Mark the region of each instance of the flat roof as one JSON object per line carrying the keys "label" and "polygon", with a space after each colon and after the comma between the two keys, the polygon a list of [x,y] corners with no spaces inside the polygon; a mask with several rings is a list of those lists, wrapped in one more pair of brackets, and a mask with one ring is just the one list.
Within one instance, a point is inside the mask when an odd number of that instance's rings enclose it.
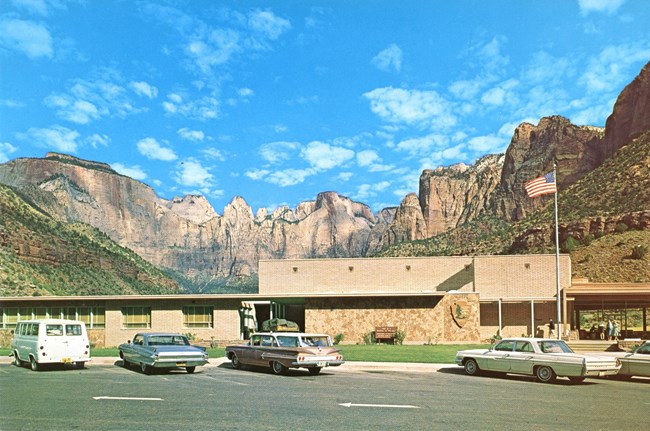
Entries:
{"label": "flat roof", "polygon": [[[96,301],[128,301],[151,300],[237,300],[249,301],[278,299],[321,298],[366,297],[408,297],[426,296],[441,297],[447,294],[454,294],[454,292],[423,291],[419,292],[317,292],[274,294],[186,294],[160,295],[103,295],[81,296],[22,296],[0,297],[0,303],[5,302],[31,302]],[[476,293],[474,292],[457,292],[460,293]]]}

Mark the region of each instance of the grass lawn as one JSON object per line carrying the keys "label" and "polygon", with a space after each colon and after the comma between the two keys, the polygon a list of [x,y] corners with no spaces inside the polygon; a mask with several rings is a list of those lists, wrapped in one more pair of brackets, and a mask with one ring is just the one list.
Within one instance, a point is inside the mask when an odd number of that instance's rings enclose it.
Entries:
{"label": "grass lawn", "polygon": [[[475,348],[487,348],[489,345],[472,344],[416,345],[398,345],[375,344],[371,345],[338,345],[346,361],[384,362],[442,363],[454,363],[455,353],[459,350]],[[118,348],[93,348],[92,357],[119,357]],[[225,348],[216,348],[207,350],[210,358],[219,358],[224,356]],[[0,356],[7,357],[10,352],[10,348],[0,348]]]}

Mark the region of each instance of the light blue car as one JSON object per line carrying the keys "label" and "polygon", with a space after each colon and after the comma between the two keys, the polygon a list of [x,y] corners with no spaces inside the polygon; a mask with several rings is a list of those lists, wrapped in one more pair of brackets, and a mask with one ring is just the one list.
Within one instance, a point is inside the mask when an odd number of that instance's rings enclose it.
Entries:
{"label": "light blue car", "polygon": [[123,366],[127,368],[132,364],[138,365],[143,373],[150,374],[153,369],[163,369],[184,368],[190,374],[194,372],[197,366],[205,365],[208,361],[208,353],[204,347],[191,345],[187,337],[183,335],[174,333],[138,333],[132,340],[119,346],[119,355],[123,362]]}

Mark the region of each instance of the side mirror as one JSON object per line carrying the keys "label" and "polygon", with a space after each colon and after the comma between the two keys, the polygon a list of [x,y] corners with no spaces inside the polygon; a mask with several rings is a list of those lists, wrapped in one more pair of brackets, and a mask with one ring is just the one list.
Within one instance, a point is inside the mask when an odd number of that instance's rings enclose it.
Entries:
{"label": "side mirror", "polygon": [[14,335],[15,331],[13,329],[11,330],[10,331],[10,335]]}
{"label": "side mirror", "polygon": [[131,344],[131,340],[127,340],[127,344]]}

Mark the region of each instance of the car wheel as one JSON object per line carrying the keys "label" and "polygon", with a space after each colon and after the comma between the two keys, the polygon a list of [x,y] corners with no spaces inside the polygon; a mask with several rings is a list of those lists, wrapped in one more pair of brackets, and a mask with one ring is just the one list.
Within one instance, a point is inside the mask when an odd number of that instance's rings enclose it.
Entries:
{"label": "car wheel", "polygon": [[468,359],[464,364],[464,369],[467,375],[476,375],[480,374],[480,369],[477,363],[474,359]]}
{"label": "car wheel", "polygon": [[321,371],[322,368],[320,367],[312,367],[308,368],[308,370],[311,375],[318,375]]}
{"label": "car wheel", "polygon": [[18,367],[22,367],[23,364],[18,355],[16,351],[14,351],[14,359],[13,364]]}
{"label": "car wheel", "polygon": [[35,358],[33,357],[31,357],[30,360],[30,366],[32,371],[39,371],[39,365]]}
{"label": "car wheel", "polygon": [[550,383],[554,381],[556,377],[556,375],[552,368],[551,368],[547,366],[541,366],[536,369],[536,376],[538,380],[539,381],[543,383]]}
{"label": "car wheel", "polygon": [[278,361],[273,361],[271,367],[274,373],[278,375],[280,375],[285,374],[287,369],[283,364]]}
{"label": "car wheel", "polygon": [[231,358],[231,362],[232,368],[236,369],[240,369],[241,368],[241,364],[236,354],[232,354]]}
{"label": "car wheel", "polygon": [[149,375],[151,372],[151,367],[148,365],[144,363],[141,363],[140,366],[142,373]]}
{"label": "car wheel", "polygon": [[569,377],[570,382],[574,384],[582,383],[586,378],[587,377]]}
{"label": "car wheel", "polygon": [[189,374],[195,373],[194,372],[196,368],[195,366],[188,366],[190,367],[186,367],[186,372]]}

